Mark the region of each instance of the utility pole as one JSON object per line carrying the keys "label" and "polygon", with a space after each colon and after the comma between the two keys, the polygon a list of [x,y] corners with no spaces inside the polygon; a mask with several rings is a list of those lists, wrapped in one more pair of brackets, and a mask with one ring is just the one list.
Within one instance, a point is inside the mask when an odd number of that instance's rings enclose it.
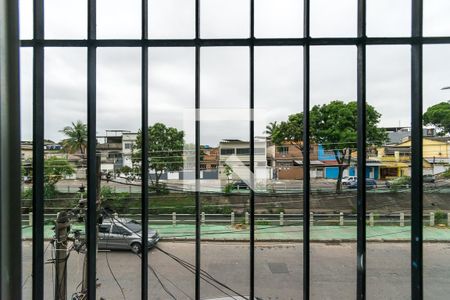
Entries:
{"label": "utility pole", "polygon": [[[75,242],[80,240],[80,235],[76,233],[74,238],[69,238],[69,232],[71,217],[66,211],[62,211],[57,214],[56,224],[54,230],[55,232],[54,245],[56,249],[55,268],[56,277],[55,288],[55,300],[67,300],[67,262],[68,258],[67,245],[69,239]],[[96,168],[97,177],[96,188],[96,207],[97,219],[99,216],[99,209],[101,205],[100,193],[101,177],[101,164],[100,157],[97,153]],[[86,251],[84,251],[83,270],[81,285],[81,293],[77,293],[76,299],[85,299],[84,297],[87,293],[87,258]],[[77,210],[83,215],[82,219],[86,220],[87,209],[86,200],[82,198],[85,191],[83,183],[79,188],[80,196],[79,204]],[[78,252],[83,248],[74,248]],[[96,231],[98,235],[98,226],[96,223]],[[85,232],[89,229],[85,227]],[[83,298],[77,298],[81,296]]]}
{"label": "utility pole", "polygon": [[58,212],[55,224],[55,234],[54,245],[56,250],[55,259],[55,275],[56,273],[55,282],[55,300],[67,300],[67,261],[68,255],[67,250],[68,234],[68,230],[70,225],[70,221],[67,212]]}
{"label": "utility pole", "polygon": [[[101,205],[100,193],[101,183],[101,155],[97,153],[96,166],[96,175],[97,179],[96,186],[96,204],[97,204],[96,208],[97,220],[99,216],[99,209]],[[88,281],[87,283],[88,278],[87,269],[88,271],[87,264],[87,252],[86,252],[84,257],[83,264],[82,285],[81,290],[82,288],[82,293],[87,293]],[[98,237],[98,222],[96,225],[96,233]],[[86,207],[86,211],[85,220],[87,220],[87,204]],[[96,244],[96,252],[98,249],[98,244]],[[86,225],[85,227],[85,231],[89,230],[88,229]]]}

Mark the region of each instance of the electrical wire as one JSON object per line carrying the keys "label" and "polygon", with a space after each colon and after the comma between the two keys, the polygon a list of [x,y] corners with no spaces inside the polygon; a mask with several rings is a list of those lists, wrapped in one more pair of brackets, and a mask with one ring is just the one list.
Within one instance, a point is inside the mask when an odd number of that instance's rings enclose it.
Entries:
{"label": "electrical wire", "polygon": [[[22,287],[23,289],[29,279],[30,278],[32,277],[32,271],[25,279],[22,285]],[[45,255],[45,254],[51,244],[50,242],[49,242],[43,253],[44,257]]]}
{"label": "electrical wire", "polygon": [[[190,297],[187,293],[175,284],[175,283],[165,276],[163,274],[159,273],[159,276],[166,280],[167,281],[172,285],[190,300],[194,300],[194,299]],[[152,269],[154,270],[151,272],[154,272],[158,273],[154,268],[149,265],[147,266]]]}
{"label": "electrical wire", "polygon": [[[214,282],[231,291],[244,299],[248,299],[247,298],[216,279],[204,270],[200,269],[202,275],[201,277],[204,281],[211,285],[226,295],[232,298],[233,299],[237,299],[230,294],[221,289],[217,286],[209,281],[207,278]],[[159,247],[155,246],[155,248],[159,250],[173,259],[182,266],[192,273],[195,273],[195,266],[168,252],[159,248]],[[115,217],[110,215],[109,213],[105,211],[106,214],[110,217],[112,221],[116,220],[119,224],[128,228],[126,225]],[[206,277],[205,279],[205,275],[206,273]]]}
{"label": "electrical wire", "polygon": [[110,263],[108,257],[108,252],[106,252],[105,255],[106,260],[109,271],[120,290],[124,300],[126,300],[126,296],[125,295],[124,290],[120,284],[111,268]]}
{"label": "electrical wire", "polygon": [[[246,297],[240,294],[226,285],[221,282],[217,280],[211,275],[207,272],[201,269],[200,270],[202,279],[226,295],[232,298],[233,299],[237,299],[237,298],[221,289],[214,284],[207,280],[205,277],[212,281],[233,292],[239,296],[245,299],[247,299]],[[186,261],[185,261],[178,257],[156,246],[154,247],[171,258],[177,262],[188,270],[193,274],[195,274],[195,266]]]}
{"label": "electrical wire", "polygon": [[[153,272],[151,273],[153,273],[163,289],[169,296],[176,300],[175,296],[170,292],[158,276],[153,268],[149,265],[146,266]],[[131,229],[126,226],[126,225],[119,221],[117,222],[121,224],[121,225],[131,230]],[[110,217],[114,225],[116,224],[114,218],[112,217]],[[140,253],[136,253],[137,256],[142,259],[142,257],[138,254]],[[139,236],[140,235],[136,233],[138,232],[133,231],[135,234]],[[109,238],[108,240],[107,238],[107,244],[108,242]],[[108,214],[106,211],[104,212]],[[178,286],[177,288],[179,289]]]}
{"label": "electrical wire", "polygon": [[[163,289],[172,299],[176,300],[176,298],[167,288],[163,283],[154,269],[149,265],[148,266],[149,270],[151,270],[155,277],[156,278]],[[139,254],[138,256],[140,257]]]}

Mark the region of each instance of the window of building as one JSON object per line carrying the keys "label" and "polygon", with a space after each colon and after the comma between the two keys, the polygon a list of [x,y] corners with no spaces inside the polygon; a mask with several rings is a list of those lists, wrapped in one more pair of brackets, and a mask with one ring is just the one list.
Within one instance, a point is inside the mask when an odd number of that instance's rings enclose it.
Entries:
{"label": "window of building", "polygon": [[285,146],[281,146],[277,148],[278,153],[282,155],[287,155],[289,151],[289,147]]}
{"label": "window of building", "polygon": [[221,155],[230,155],[235,154],[235,149],[229,148],[224,148],[226,149],[221,149]]}
{"label": "window of building", "polygon": [[237,151],[237,155],[249,155],[250,153],[250,149],[248,148],[237,148],[236,151]]}
{"label": "window of building", "polygon": [[265,148],[255,148],[254,151],[255,155],[264,155],[265,153]]}

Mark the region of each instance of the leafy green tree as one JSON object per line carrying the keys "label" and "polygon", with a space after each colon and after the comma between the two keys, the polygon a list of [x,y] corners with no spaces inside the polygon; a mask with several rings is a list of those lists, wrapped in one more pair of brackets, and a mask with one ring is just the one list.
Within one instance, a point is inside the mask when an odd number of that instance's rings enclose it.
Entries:
{"label": "leafy green tree", "polygon": [[[336,192],[340,192],[343,172],[350,164],[351,155],[356,146],[357,136],[357,103],[353,101],[346,103],[342,101],[334,101],[323,105],[315,105],[310,112],[310,135],[312,143],[321,144],[325,150],[331,150],[334,154],[339,169],[336,187]],[[274,131],[272,136],[272,140],[275,144],[279,145],[284,142],[289,142],[302,150],[303,128],[303,113],[298,113],[289,116],[287,121],[281,122]],[[385,130],[377,127],[381,116],[372,106],[366,105],[367,114],[366,117],[367,122],[366,127],[367,143],[368,147],[382,145],[387,139],[387,134]]]}
{"label": "leafy green tree", "polygon": [[270,123],[275,125],[271,130],[271,139],[273,143],[277,145],[281,145],[284,143],[289,143],[293,145],[302,151],[303,129],[303,112],[294,114],[288,116],[288,120],[277,123],[278,122]]}
{"label": "leafy green tree", "polygon": [[231,166],[225,163],[224,166],[224,172],[226,176],[228,181],[229,181],[233,172],[233,170]]}
{"label": "leafy green tree", "polygon": [[450,102],[442,102],[432,106],[427,109],[423,116],[423,121],[424,125],[433,125],[437,127],[442,130],[438,134],[441,135],[450,134]]}
{"label": "leafy green tree", "polygon": [[123,175],[127,176],[134,171],[133,170],[131,167],[127,166],[124,166],[118,170],[119,172],[125,174]]}
{"label": "leafy green tree", "polygon": [[[149,157],[149,168],[155,171],[155,182],[152,181],[157,188],[160,186],[160,181],[161,175],[165,172],[172,172],[181,170],[184,163],[183,155],[184,145],[184,132],[172,127],[168,127],[162,123],[156,123],[152,126],[149,126],[148,130],[149,140],[149,149],[148,153]],[[133,160],[139,164],[141,157],[142,134],[141,129],[138,133],[135,147],[133,149]]]}
{"label": "leafy green tree", "polygon": [[225,163],[224,164],[224,174],[226,175],[227,179],[227,183],[224,188],[224,192],[227,194],[231,193],[231,192],[233,188],[233,183],[230,182],[230,181],[232,177],[233,172],[234,172],[231,166]]}
{"label": "leafy green tree", "polygon": [[78,150],[83,156],[87,146],[87,125],[81,122],[80,120],[75,123],[72,122],[72,126],[68,126],[64,127],[61,131],[67,138],[62,141],[62,145],[68,153],[76,153]]}
{"label": "leafy green tree", "polygon": [[71,175],[75,173],[73,166],[69,163],[67,159],[63,158],[54,157],[50,157],[44,160],[44,197],[47,199],[55,197],[56,193],[56,184],[65,177]]}
{"label": "leafy green tree", "polygon": [[54,157],[55,156],[47,158],[44,162],[44,184],[51,186],[55,186],[57,182],[63,179],[64,177],[69,176],[75,173],[73,166],[69,163],[67,159],[64,158]]}

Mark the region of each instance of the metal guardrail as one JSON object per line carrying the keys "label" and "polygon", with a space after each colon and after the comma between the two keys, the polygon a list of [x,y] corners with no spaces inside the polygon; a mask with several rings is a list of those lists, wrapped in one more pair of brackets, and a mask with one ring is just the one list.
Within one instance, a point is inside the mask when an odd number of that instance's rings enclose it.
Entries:
{"label": "metal guardrail", "polygon": [[[357,215],[352,213],[310,213],[310,226],[336,225],[343,226],[356,225]],[[402,226],[409,225],[411,221],[411,213],[399,213],[384,214],[368,213],[366,216],[367,225],[372,226],[381,225],[390,226]],[[255,214],[255,225],[293,225],[295,224],[303,225],[303,214],[289,214],[281,212],[277,214]],[[203,212],[201,215],[201,224],[228,224],[233,225],[239,223],[249,224],[249,216],[248,212],[239,214],[232,212],[229,214],[208,214]],[[165,214],[149,215],[150,224],[171,224],[175,226],[178,224],[195,224],[196,219],[194,214],[182,214],[174,212],[170,214]],[[442,223],[443,219],[436,220],[436,212],[432,212],[423,214],[424,224],[428,224],[428,226],[435,226],[438,222]],[[22,226],[32,226],[33,212],[26,214],[22,214]],[[119,217],[134,219],[140,221],[140,214],[115,214]],[[44,214],[44,220],[55,220],[57,215],[55,214]],[[450,213],[447,213],[444,225],[450,226]]]}
{"label": "metal guardrail", "polygon": [[[256,190],[255,193],[266,194],[278,194],[301,193],[304,189],[300,187],[288,187],[285,183],[273,189],[269,187],[266,189]],[[137,184],[131,184],[123,183],[120,185],[111,186],[112,193],[141,193],[141,186]],[[409,191],[412,187],[408,185],[402,186],[389,187],[380,184],[376,189],[368,189],[367,192],[375,193],[378,192],[394,192]],[[79,193],[79,187],[72,185],[57,185],[56,190],[61,193]],[[426,190],[446,190],[450,189],[450,184],[445,183],[440,185],[437,185],[433,183],[428,183],[423,185]],[[312,185],[310,189],[311,192],[334,192],[335,188],[334,184],[327,186],[316,186]],[[193,192],[194,186],[187,188],[184,186],[167,185],[167,189],[174,192]],[[204,188],[203,192],[208,193],[221,193],[223,192],[221,187]],[[248,194],[250,190],[244,189],[237,189],[232,192],[232,194]],[[344,191],[356,193],[356,189],[353,189],[344,187]],[[22,192],[32,187],[22,186]]]}

